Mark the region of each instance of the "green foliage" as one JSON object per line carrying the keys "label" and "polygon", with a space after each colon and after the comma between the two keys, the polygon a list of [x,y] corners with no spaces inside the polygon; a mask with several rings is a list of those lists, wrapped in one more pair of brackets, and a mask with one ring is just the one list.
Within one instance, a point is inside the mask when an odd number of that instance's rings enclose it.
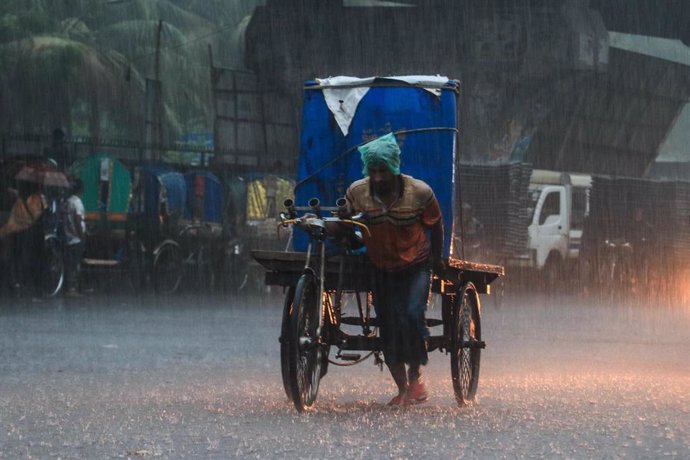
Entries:
{"label": "green foliage", "polygon": [[141,132],[144,82],[141,76],[154,77],[158,22],[162,21],[159,68],[162,82],[166,131],[172,134],[184,131],[211,131],[213,123],[210,90],[207,46],[211,44],[217,65],[239,67],[242,63],[242,31],[246,25],[246,18],[263,0],[123,0],[116,2],[97,0],[0,0],[0,86],[3,96],[0,118],[5,124],[1,129],[49,130],[58,125],[73,133],[95,135],[108,133],[133,136]]}
{"label": "green foliage", "polygon": [[45,11],[33,9],[26,10],[20,9],[16,11],[8,11],[0,13],[0,43],[6,42],[30,36],[34,34],[40,34],[52,31],[57,28],[57,23]]}
{"label": "green foliage", "polygon": [[38,76],[44,78],[48,78],[60,80],[65,84],[72,78],[76,77],[77,68],[83,61],[86,50],[84,46],[80,44],[72,42],[64,42],[59,39],[50,36],[41,47],[40,58],[35,60],[36,65],[35,69]]}

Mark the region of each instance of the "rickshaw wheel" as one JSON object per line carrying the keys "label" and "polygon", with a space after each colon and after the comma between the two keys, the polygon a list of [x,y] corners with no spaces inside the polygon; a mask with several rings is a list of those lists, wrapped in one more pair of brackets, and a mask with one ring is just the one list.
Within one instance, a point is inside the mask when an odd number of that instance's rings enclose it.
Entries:
{"label": "rickshaw wheel", "polygon": [[296,286],[290,321],[288,344],[289,377],[293,403],[297,410],[301,412],[312,407],[316,399],[321,376],[322,356],[323,352],[317,334],[320,303],[318,297],[318,288],[314,275],[305,272],[300,278]]}
{"label": "rickshaw wheel", "polygon": [[474,399],[477,390],[480,366],[481,347],[471,346],[481,341],[481,323],[478,297],[475,286],[468,282],[456,293],[451,326],[451,370],[454,393],[458,405],[463,406],[469,403]]}
{"label": "rickshaw wheel", "polygon": [[283,308],[283,313],[281,326],[280,345],[280,350],[281,370],[283,385],[286,394],[289,399],[292,399],[292,386],[290,374],[289,354],[290,352],[289,340],[290,322],[295,292],[295,286],[290,286],[286,293]]}
{"label": "rickshaw wheel", "polygon": [[64,281],[64,266],[61,247],[58,238],[54,235],[47,235],[44,239],[42,274],[41,279],[41,286],[42,292],[45,297],[52,297],[59,293]]}
{"label": "rickshaw wheel", "polygon": [[182,263],[179,245],[172,242],[165,242],[157,250],[154,258],[153,267],[153,282],[156,293],[161,294],[172,294],[177,290],[180,284],[182,276]]}

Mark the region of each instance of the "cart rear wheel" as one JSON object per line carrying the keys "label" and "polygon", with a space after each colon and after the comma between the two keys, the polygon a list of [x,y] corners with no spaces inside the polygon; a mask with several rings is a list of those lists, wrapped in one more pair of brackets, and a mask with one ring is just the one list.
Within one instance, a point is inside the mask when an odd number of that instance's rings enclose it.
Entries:
{"label": "cart rear wheel", "polygon": [[311,274],[305,273],[300,278],[296,286],[290,319],[288,352],[289,370],[288,375],[290,382],[293,403],[298,411],[301,412],[313,406],[317,396],[321,374],[322,358],[323,352],[317,332],[319,325],[319,308],[321,307],[318,296],[318,289],[315,277]]}
{"label": "cart rear wheel", "polygon": [[292,386],[290,374],[289,354],[290,352],[289,340],[290,322],[295,292],[295,287],[291,286],[285,294],[281,327],[280,344],[280,350],[281,370],[283,385],[286,394],[289,399],[292,399]]}
{"label": "cart rear wheel", "polygon": [[464,406],[473,400],[477,390],[480,366],[481,344],[481,325],[478,295],[475,286],[471,283],[467,283],[456,293],[451,326],[451,371],[454,391],[457,402],[460,406]]}
{"label": "cart rear wheel", "polygon": [[42,294],[46,297],[52,297],[59,293],[64,281],[64,267],[62,249],[59,241],[57,237],[53,235],[47,235],[44,240],[43,257],[41,279],[41,284]]}
{"label": "cart rear wheel", "polygon": [[153,265],[153,282],[156,293],[161,294],[171,294],[175,292],[180,284],[182,276],[182,265],[180,249],[177,244],[170,242],[166,242],[159,247],[155,254]]}

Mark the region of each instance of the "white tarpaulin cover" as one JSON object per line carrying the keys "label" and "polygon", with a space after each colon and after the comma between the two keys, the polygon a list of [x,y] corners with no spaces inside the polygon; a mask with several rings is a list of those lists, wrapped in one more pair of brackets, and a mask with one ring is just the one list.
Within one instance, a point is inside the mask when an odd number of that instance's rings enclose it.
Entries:
{"label": "white tarpaulin cover", "polygon": [[338,76],[321,79],[317,78],[317,83],[323,87],[324,98],[344,136],[348,134],[349,128],[359,103],[369,90],[369,86],[378,78],[401,81],[411,85],[419,86],[436,95],[440,95],[441,88],[450,80],[444,76],[412,75],[406,76],[371,77],[363,78],[344,76]]}

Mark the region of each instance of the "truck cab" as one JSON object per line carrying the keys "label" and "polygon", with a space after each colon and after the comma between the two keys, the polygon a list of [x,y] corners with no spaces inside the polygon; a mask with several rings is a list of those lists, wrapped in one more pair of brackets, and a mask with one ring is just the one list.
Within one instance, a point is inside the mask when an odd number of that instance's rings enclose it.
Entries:
{"label": "truck cab", "polygon": [[528,246],[531,267],[540,270],[546,269],[554,275],[560,275],[578,260],[585,219],[589,213],[589,195],[591,187],[591,176],[542,170],[533,170],[529,188],[532,211],[528,229]]}

